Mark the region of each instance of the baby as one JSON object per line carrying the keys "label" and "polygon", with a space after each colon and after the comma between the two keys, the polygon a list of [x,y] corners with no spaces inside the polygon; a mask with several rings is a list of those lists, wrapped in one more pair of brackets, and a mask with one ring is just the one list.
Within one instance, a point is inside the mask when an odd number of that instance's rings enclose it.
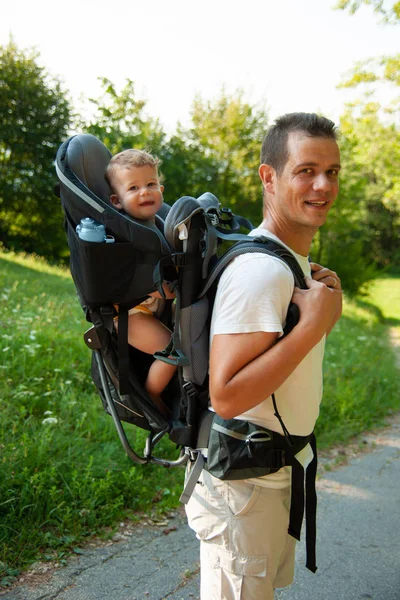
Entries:
{"label": "baby", "polygon": [[[158,170],[159,159],[144,151],[129,149],[114,156],[110,161],[106,169],[105,177],[111,189],[110,201],[118,209],[139,220],[155,221],[155,216],[161,207],[163,200],[162,194],[164,187],[160,182]],[[154,316],[160,296],[159,292],[152,292],[149,298],[129,311],[128,326],[128,343],[141,351],[152,355],[157,351],[163,350],[169,343],[171,336],[171,331]],[[167,409],[161,399],[161,394],[171,379],[177,367],[155,359],[150,367],[145,384],[146,391],[163,414],[167,417]],[[167,299],[175,297],[164,283],[164,289]],[[114,321],[117,329],[119,321]]]}

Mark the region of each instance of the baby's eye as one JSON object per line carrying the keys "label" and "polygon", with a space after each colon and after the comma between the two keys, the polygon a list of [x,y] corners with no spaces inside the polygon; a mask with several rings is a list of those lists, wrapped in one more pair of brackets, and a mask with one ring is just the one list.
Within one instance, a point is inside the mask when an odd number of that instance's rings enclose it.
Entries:
{"label": "baby's eye", "polygon": [[138,186],[134,185],[133,184],[130,188],[131,191],[136,191],[138,190]]}
{"label": "baby's eye", "polygon": [[155,182],[149,182],[148,187],[153,187],[157,185]]}

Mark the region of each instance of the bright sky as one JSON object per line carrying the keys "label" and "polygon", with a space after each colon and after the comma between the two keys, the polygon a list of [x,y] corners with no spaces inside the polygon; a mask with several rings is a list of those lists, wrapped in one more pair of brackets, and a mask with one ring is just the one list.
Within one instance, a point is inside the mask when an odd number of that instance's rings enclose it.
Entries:
{"label": "bright sky", "polygon": [[105,76],[120,87],[128,77],[135,82],[136,98],[147,100],[147,114],[159,118],[167,131],[174,131],[177,121],[188,124],[191,104],[197,92],[206,100],[217,97],[223,85],[229,94],[243,88],[247,102],[266,106],[271,118],[290,111],[319,111],[336,120],[341,113],[345,102],[356,97],[357,91],[336,90],[336,86],[355,61],[374,56],[400,52],[399,28],[380,25],[371,8],[365,7],[354,15],[331,9],[336,0],[122,0],[115,3],[110,0],[67,0],[63,2],[51,0],[0,0],[2,6],[0,24],[0,45],[6,44],[11,33],[20,48],[36,47],[40,54],[39,62],[54,75],[58,75],[70,91],[77,108],[79,95],[97,96],[100,88],[97,78]]}

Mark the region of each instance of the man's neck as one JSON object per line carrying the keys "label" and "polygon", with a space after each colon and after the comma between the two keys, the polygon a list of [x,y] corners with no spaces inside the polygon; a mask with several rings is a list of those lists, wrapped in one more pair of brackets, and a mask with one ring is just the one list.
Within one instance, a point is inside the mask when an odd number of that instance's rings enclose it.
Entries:
{"label": "man's neck", "polygon": [[272,219],[265,217],[260,225],[260,227],[264,228],[279,238],[279,239],[296,253],[302,256],[308,256],[313,238],[318,228],[314,231],[309,228],[300,228],[296,231],[290,230],[282,226],[277,225]]}

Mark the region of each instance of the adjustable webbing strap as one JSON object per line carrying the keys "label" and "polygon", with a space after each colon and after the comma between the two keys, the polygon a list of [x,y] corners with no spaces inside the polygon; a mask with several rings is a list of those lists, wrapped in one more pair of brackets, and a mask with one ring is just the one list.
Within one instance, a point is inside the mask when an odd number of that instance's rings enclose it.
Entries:
{"label": "adjustable webbing strap", "polygon": [[313,451],[313,459],[306,470],[306,558],[307,556],[306,567],[310,570],[315,573],[317,569],[316,562],[316,519],[317,503],[316,486],[315,486],[317,470],[317,452],[316,439],[313,433],[310,440],[310,444]]}
{"label": "adjustable webbing strap", "polygon": [[205,460],[200,450],[196,450],[197,455],[195,461],[186,480],[183,491],[180,497],[180,501],[184,504],[187,504],[191,496],[200,476],[205,464]]}
{"label": "adjustable webbing strap", "polygon": [[[295,459],[290,461],[292,468],[292,477],[291,482],[292,490],[288,533],[299,542],[305,507],[306,521],[306,568],[315,573],[317,569],[316,562],[316,515],[317,501],[315,484],[317,467],[317,455],[315,434],[311,434],[310,443],[313,453],[313,458],[306,470],[306,476],[304,481],[304,467]],[[304,482],[306,488],[306,497],[304,493]]]}

